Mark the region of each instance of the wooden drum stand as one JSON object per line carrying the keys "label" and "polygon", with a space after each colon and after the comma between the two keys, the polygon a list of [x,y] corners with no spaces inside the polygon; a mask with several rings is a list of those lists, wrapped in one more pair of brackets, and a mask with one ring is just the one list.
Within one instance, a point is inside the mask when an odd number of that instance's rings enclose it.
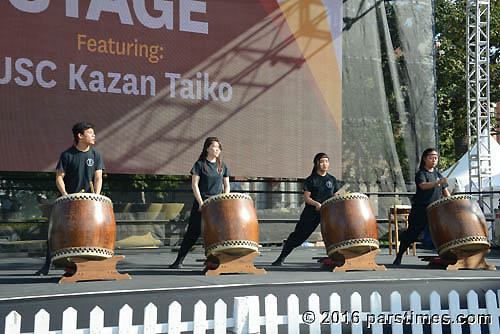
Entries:
{"label": "wooden drum stand", "polygon": [[110,258],[102,260],[92,260],[84,258],[74,257],[67,258],[68,263],[72,265],[70,268],[75,270],[74,273],[66,272],[59,281],[58,284],[70,283],[74,283],[78,281],[103,280],[128,280],[132,278],[127,274],[122,274],[117,272],[116,267],[117,262],[123,260],[126,256],[121,255],[119,256],[114,256]]}

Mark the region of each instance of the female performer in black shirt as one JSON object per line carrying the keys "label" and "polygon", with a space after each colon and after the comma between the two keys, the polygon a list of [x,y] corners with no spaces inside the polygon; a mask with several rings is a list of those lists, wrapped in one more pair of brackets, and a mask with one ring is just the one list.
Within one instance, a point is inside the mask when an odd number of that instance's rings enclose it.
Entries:
{"label": "female performer in black shirt", "polygon": [[175,262],[168,267],[174,269],[180,268],[185,257],[200,235],[201,233],[201,214],[200,209],[204,201],[210,197],[218,194],[230,192],[230,185],[229,180],[230,172],[226,165],[220,160],[221,146],[219,139],[215,137],[208,137],[205,141],[202,152],[190,172],[192,176],[192,186],[194,197],[188,228],[183,240]]}
{"label": "female performer in black shirt", "polygon": [[306,180],[304,186],[304,195],[305,207],[295,228],[294,232],[292,232],[284,243],[282,251],[279,257],[271,264],[274,266],[281,266],[284,260],[291,252],[294,248],[302,244],[312,233],[316,228],[320,222],[320,210],[322,202],[332,197],[339,189],[339,185],[335,177],[327,173],[329,166],[329,158],[326,153],[317,153],[313,160],[314,166],[311,174]]}
{"label": "female performer in black shirt", "polygon": [[450,196],[447,186],[447,178],[445,178],[438,172],[437,168],[439,157],[436,149],[432,148],[428,148],[423,152],[418,171],[415,176],[415,181],[417,188],[416,194],[413,201],[411,210],[408,219],[409,228],[400,235],[400,247],[393,264],[400,265],[404,253],[410,245],[417,240],[418,236],[425,228],[428,224],[428,218],[426,209],[428,205],[444,196]]}

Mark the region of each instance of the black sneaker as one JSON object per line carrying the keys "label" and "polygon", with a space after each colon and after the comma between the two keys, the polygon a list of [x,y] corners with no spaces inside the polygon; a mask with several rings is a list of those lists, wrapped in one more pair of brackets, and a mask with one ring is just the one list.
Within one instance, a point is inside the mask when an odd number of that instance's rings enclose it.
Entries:
{"label": "black sneaker", "polygon": [[173,262],[175,263],[169,265],[168,268],[171,269],[178,269],[182,268],[182,264],[181,263],[177,263]]}
{"label": "black sneaker", "polygon": [[34,275],[39,276],[44,276],[48,275],[50,269],[50,265],[48,266],[44,266],[36,272],[35,273]]}
{"label": "black sneaker", "polygon": [[279,259],[278,259],[272,263],[272,266],[282,266],[283,264],[283,260]]}

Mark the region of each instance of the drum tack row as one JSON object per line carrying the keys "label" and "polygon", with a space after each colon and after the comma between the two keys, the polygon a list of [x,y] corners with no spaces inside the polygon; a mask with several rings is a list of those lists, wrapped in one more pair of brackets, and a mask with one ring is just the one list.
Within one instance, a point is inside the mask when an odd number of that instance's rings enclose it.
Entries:
{"label": "drum tack row", "polygon": [[[63,196],[57,199],[51,216],[49,230],[49,242],[52,263],[58,266],[73,268],[74,274],[64,276],[59,283],[75,282],[82,280],[109,279],[115,280],[130,279],[129,275],[116,272],[116,263],[125,257],[114,255],[116,228],[112,204],[111,200],[105,196],[88,193],[78,193]],[[263,269],[257,269],[254,265],[254,259],[259,253],[259,231],[257,215],[251,197],[242,193],[219,194],[206,200],[201,208],[204,245],[207,258],[204,271],[206,275],[218,275],[222,273],[248,273],[263,274],[267,272]],[[386,270],[385,266],[377,265],[374,258],[379,251],[377,223],[367,196],[358,192],[334,196],[321,204],[321,229],[328,257],[319,259],[323,266],[335,271],[360,270]],[[442,261],[448,264],[450,269],[471,268],[494,269],[485,263],[484,256],[489,250],[486,221],[477,203],[469,196],[452,196],[437,201],[428,206],[428,212],[431,236],[437,248]]]}

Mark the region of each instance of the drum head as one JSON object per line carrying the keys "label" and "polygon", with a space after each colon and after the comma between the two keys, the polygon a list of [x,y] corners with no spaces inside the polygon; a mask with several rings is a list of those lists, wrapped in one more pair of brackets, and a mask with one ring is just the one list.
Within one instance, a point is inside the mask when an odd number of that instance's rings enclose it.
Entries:
{"label": "drum head", "polygon": [[73,193],[75,194],[70,194],[64,195],[56,199],[55,203],[56,205],[60,203],[75,201],[82,200],[87,200],[99,202],[103,202],[107,203],[112,204],[112,203],[111,199],[103,195],[91,193]]}
{"label": "drum head", "polygon": [[326,206],[333,203],[349,200],[369,200],[369,198],[367,195],[360,193],[345,193],[347,194],[339,195],[335,195],[321,203],[321,206]]}
{"label": "drum head", "polygon": [[68,258],[83,258],[91,260],[102,260],[113,257],[114,253],[113,251],[105,248],[95,247],[71,247],[58,250],[51,255],[51,261],[54,265],[58,266],[67,267],[71,267],[72,265],[68,260]]}
{"label": "drum head", "polygon": [[229,255],[242,256],[254,252],[258,252],[258,246],[259,246],[256,242],[248,240],[228,240],[224,241],[218,242],[210,246],[205,249],[206,256],[219,254],[220,253],[224,253]]}
{"label": "drum head", "polygon": [[234,199],[241,199],[248,200],[253,202],[252,198],[248,195],[241,193],[223,193],[225,194],[220,194],[212,196],[205,200],[202,205],[201,208],[202,209],[206,207],[215,202],[220,201]]}
{"label": "drum head", "polygon": [[453,196],[444,197],[440,199],[433,202],[427,206],[427,210],[446,204],[454,201],[461,200],[473,200],[472,196],[468,195],[451,195]]}
{"label": "drum head", "polygon": [[453,251],[459,251],[469,253],[473,253],[489,249],[490,248],[490,244],[486,236],[471,236],[470,237],[460,238],[452,241],[440,246],[438,249],[438,251],[441,257],[446,258],[454,257]]}
{"label": "drum head", "polygon": [[379,248],[379,244],[378,240],[371,238],[362,238],[360,239],[355,239],[343,241],[335,244],[327,248],[327,254],[330,256],[342,250],[348,250],[355,253],[362,254],[367,253],[371,251]]}

